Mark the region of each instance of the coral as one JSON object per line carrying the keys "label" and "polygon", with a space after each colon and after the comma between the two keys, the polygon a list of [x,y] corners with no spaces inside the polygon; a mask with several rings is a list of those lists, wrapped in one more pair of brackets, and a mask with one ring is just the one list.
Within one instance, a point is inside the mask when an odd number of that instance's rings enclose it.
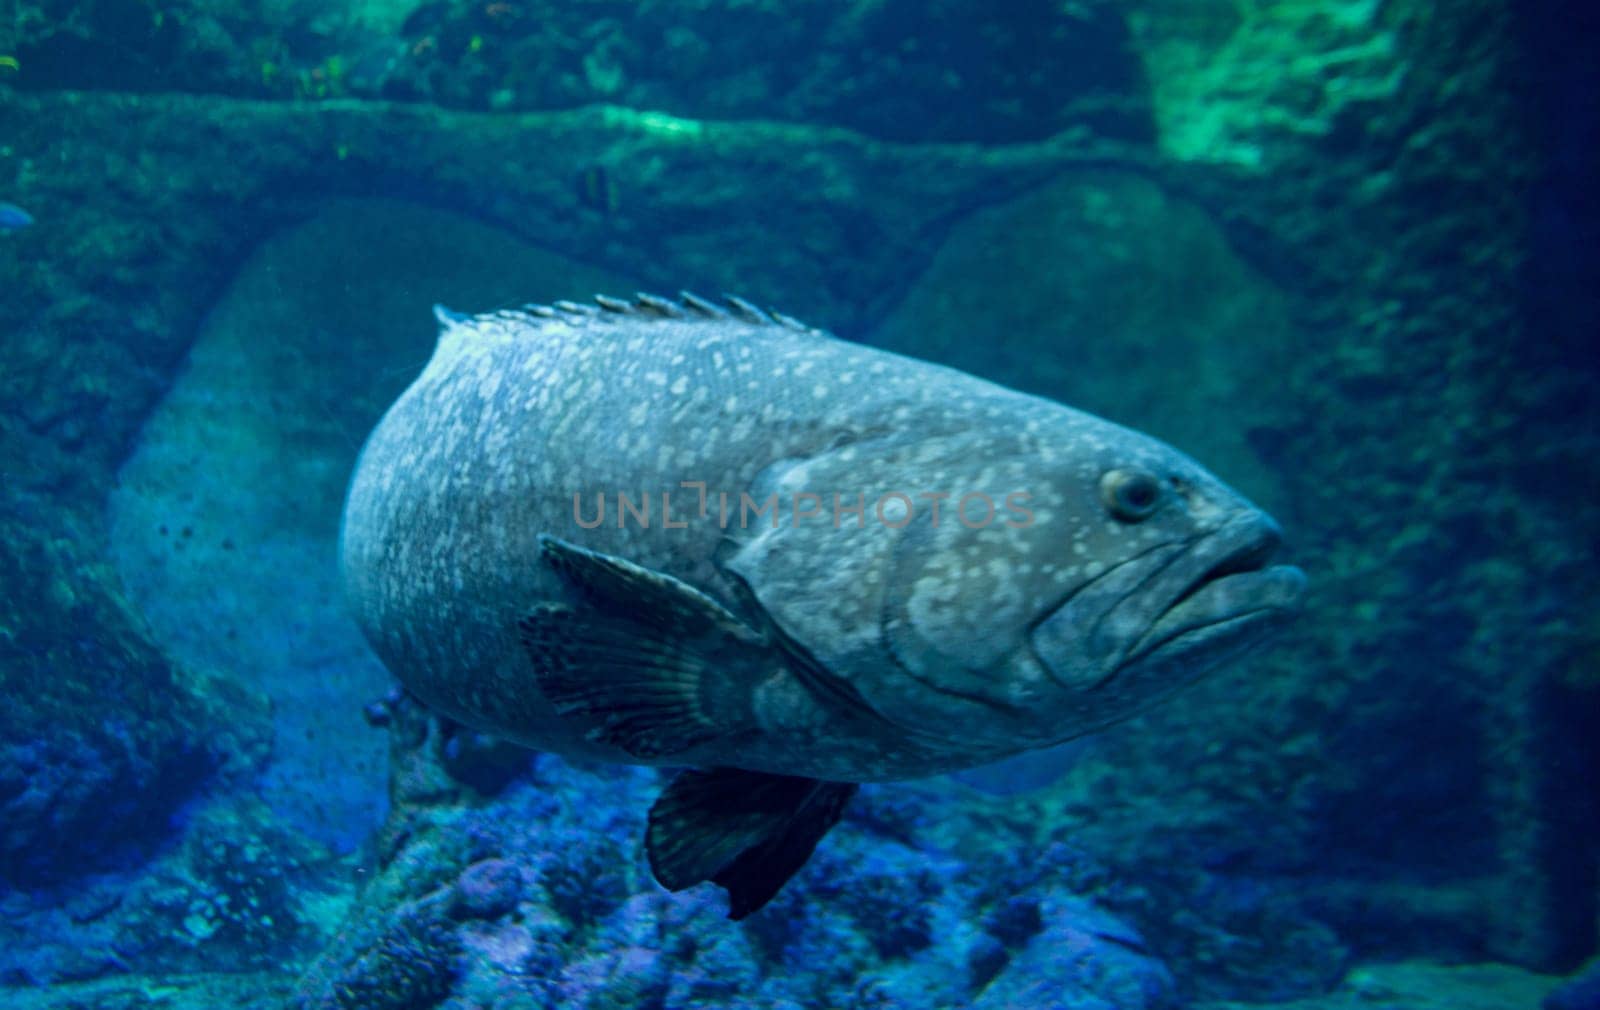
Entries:
{"label": "coral", "polygon": [[269,809],[245,796],[234,801],[185,810],[186,828],[179,843],[139,866],[60,881],[47,890],[12,893],[0,931],[0,979],[7,983],[51,983],[130,971],[135,964],[145,972],[202,973],[221,963],[246,971],[267,971],[310,956],[327,944],[337,920],[345,914],[351,900],[341,883],[349,870],[325,850],[277,824]]}
{"label": "coral", "polygon": [[[993,988],[997,1001],[1013,990],[1029,994],[1021,1005],[1057,1005],[1069,998],[1086,1006],[1164,1007],[1174,987],[1133,928],[1063,886],[1093,875],[1057,872],[1084,860],[1053,845],[1049,856],[1019,853],[1017,883],[1030,893],[1006,902],[974,884],[986,879],[968,863],[930,845],[925,835],[961,802],[934,792],[895,804],[901,811],[897,840],[846,822],[769,908],[738,925],[727,922],[722,892],[708,886],[666,895],[649,879],[636,843],[659,776],[645,769],[588,768],[541,756],[486,807],[425,795],[403,802],[390,817],[409,826],[382,875],[372,882],[341,935],[301,982],[304,1005],[323,1005],[344,987],[394,1000],[400,992],[492,1005],[708,1007],[712,1006],[885,1005],[912,1008],[962,1004]],[[422,982],[389,966],[395,938],[429,940]],[[1029,988],[1048,947],[1070,941],[1080,954],[1072,969],[1048,971],[1048,989]],[[427,734],[415,734],[395,719],[396,746],[438,757]]]}
{"label": "coral", "polygon": [[296,1006],[345,1010],[418,1010],[438,1004],[451,990],[458,942],[436,902],[416,902],[399,910],[372,946],[362,951],[351,965],[324,992],[298,999]]}
{"label": "coral", "polygon": [[1035,906],[1040,927],[1011,959],[1004,972],[986,986],[971,1005],[977,1010],[1022,1006],[1068,1006],[1094,1010],[1128,1007],[1173,1010],[1180,1005],[1175,982],[1165,968],[1145,947],[1142,939],[1123,924],[1079,900],[1046,894]]}
{"label": "coral", "polygon": [[473,864],[463,871],[456,883],[453,910],[457,916],[487,919],[497,918],[512,910],[522,896],[525,884],[521,869],[513,863],[502,859],[486,859]]}

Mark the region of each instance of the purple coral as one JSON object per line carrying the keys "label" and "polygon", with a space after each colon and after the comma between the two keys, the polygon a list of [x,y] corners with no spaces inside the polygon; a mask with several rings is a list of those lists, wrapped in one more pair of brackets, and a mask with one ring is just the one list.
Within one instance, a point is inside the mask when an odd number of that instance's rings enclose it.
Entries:
{"label": "purple coral", "polygon": [[495,919],[512,911],[522,897],[525,883],[522,871],[516,864],[500,858],[490,858],[472,864],[463,871],[456,882],[452,910],[457,917],[466,918]]}

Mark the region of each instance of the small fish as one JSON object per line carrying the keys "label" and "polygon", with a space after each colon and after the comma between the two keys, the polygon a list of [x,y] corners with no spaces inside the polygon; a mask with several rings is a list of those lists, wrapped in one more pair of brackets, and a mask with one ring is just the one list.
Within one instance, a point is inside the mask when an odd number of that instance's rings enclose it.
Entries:
{"label": "small fish", "polygon": [[617,186],[603,166],[592,165],[585,168],[578,174],[577,189],[579,200],[584,205],[608,215],[615,212],[619,205],[619,195]]}
{"label": "small fish", "polygon": [[938,366],[843,341],[734,297],[722,306],[688,295],[564,303],[471,317],[439,310],[442,333],[432,361],[371,434],[352,479],[341,534],[345,594],[373,648],[412,693],[450,717],[515,742],[575,757],[683,768],[652,807],[645,842],[655,879],[674,891],[708,880],[728,889],[732,918],[743,918],[770,900],[840,817],[857,784],[954,772],[1074,739],[1140,712],[1256,642],[1298,610],[1304,574],[1274,561],[1281,537],[1276,522],[1185,455],[1132,430]]}
{"label": "small fish", "polygon": [[20,207],[6,202],[0,202],[0,232],[19,231],[33,224],[34,220],[31,215]]}

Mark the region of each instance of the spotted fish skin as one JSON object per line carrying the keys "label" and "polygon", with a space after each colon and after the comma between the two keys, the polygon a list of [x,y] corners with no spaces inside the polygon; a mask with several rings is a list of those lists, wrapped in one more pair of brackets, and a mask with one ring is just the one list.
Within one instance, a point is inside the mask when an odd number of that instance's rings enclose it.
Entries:
{"label": "spotted fish skin", "polygon": [[[356,619],[379,656],[412,692],[451,717],[538,749],[614,761],[738,769],[840,782],[900,779],[964,768],[1087,733],[1140,711],[1261,638],[1296,610],[1303,580],[1297,569],[1267,564],[1280,536],[1272,519],[1169,445],[1093,416],[949,369],[848,342],[735,299],[722,307],[688,296],[548,306],[470,317],[445,312],[434,358],[373,431],[353,476],[340,535],[343,582]],[[972,494],[996,503],[996,516],[981,528],[951,519],[955,501]],[[651,502],[650,522],[618,517],[617,494]],[[758,504],[777,495],[776,522],[737,514],[743,496]],[[803,518],[796,494],[817,495],[823,518]],[[602,493],[611,508],[589,529]]]}

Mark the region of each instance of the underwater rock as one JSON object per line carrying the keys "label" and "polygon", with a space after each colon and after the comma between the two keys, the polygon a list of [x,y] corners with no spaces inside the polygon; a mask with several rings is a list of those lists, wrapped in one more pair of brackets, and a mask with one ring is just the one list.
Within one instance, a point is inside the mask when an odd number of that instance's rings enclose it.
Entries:
{"label": "underwater rock", "polygon": [[437,892],[431,896],[399,906],[368,946],[359,949],[351,962],[335,978],[295,998],[291,1005],[308,1010],[408,1010],[436,1005],[450,993],[457,970],[459,943],[447,917],[448,893]]}
{"label": "underwater rock", "polygon": [[925,273],[868,339],[878,346],[939,361],[1025,391],[1043,395],[1167,439],[1274,513],[1286,504],[1282,478],[1250,444],[1252,430],[1282,428],[1292,415],[1269,390],[1301,339],[1289,317],[1288,296],[1233,252],[1223,231],[1204,209],[1133,173],[1067,173],[1023,197],[971,215],[954,226]]}
{"label": "underwater rock", "polygon": [[[483,806],[442,795],[401,793],[390,815],[395,846],[338,937],[300,983],[300,1006],[339,1006],[340,993],[366,992],[390,1007],[406,993],[425,999],[527,1007],[650,1005],[670,1008],[844,1006],[863,1000],[910,1009],[972,1004],[984,992],[1012,1007],[1165,1007],[1173,989],[1165,967],[1139,947],[1138,934],[1092,898],[1069,891],[1074,881],[1092,887],[1093,874],[1059,872],[1076,857],[1015,851],[1015,837],[991,841],[1027,873],[1002,886],[1007,899],[985,887],[994,866],[953,856],[932,839],[940,826],[956,823],[967,792],[931,786],[906,792],[893,802],[899,814],[873,813],[873,797],[902,791],[869,786],[861,803],[868,820],[849,818],[769,908],[736,925],[725,920],[725,899],[712,887],[668,895],[652,883],[637,846],[645,805],[662,778],[654,769],[570,763],[540,754],[526,773]],[[397,752],[438,763],[434,734],[407,730],[409,702],[390,726]],[[407,946],[394,938],[429,937],[420,977],[402,963]],[[1045,968],[1065,941],[1075,953],[1066,967]],[[1008,898],[1029,907],[1000,910]]]}
{"label": "underwater rock", "polygon": [[512,910],[522,895],[524,883],[521,868],[504,859],[489,859],[475,863],[464,870],[456,883],[454,911],[461,916],[488,919],[496,918]]}
{"label": "underwater rock", "polygon": [[[1336,987],[1325,993],[1275,1004],[1281,1010],[1366,1010],[1376,1007],[1412,1010],[1539,1010],[1541,998],[1552,990],[1551,978],[1499,964],[1443,965],[1417,961],[1403,961],[1390,963],[1374,963],[1354,970]],[[1192,1004],[1193,1010],[1257,1010],[1263,1004],[1203,1001]]]}
{"label": "underwater rock", "polygon": [[1589,961],[1581,970],[1550,993],[1541,1004],[1541,1010],[1600,1010],[1600,957]]}
{"label": "underwater rock", "polygon": [[[757,298],[807,307],[819,326],[859,318],[898,285],[954,211],[1018,192],[1074,162],[1110,158],[1115,148],[1081,139],[990,150],[968,145],[892,145],[805,124],[705,122],[610,106],[539,115],[487,115],[354,102],[307,105],[244,102],[184,95],[21,92],[7,95],[9,158],[0,162],[0,181],[54,226],[19,232],[0,245],[0,268],[15,281],[0,300],[0,328],[13,355],[0,379],[5,438],[28,463],[7,491],[70,500],[91,511],[144,419],[176,373],[213,301],[257,243],[340,197],[390,195],[458,209],[562,255],[597,262],[658,290],[738,288]],[[587,202],[577,181],[598,165],[618,195],[614,208]],[[90,171],[27,176],[26,191],[15,185],[22,167],[48,157]],[[847,263],[816,252],[852,247]],[[506,154],[537,150],[536,165]],[[521,302],[529,292],[507,293],[495,297]],[[732,253],[760,249],[754,260]]]}
{"label": "underwater rock", "polygon": [[1271,165],[1283,149],[1342,132],[1359,133],[1362,119],[1378,113],[1398,96],[1406,57],[1395,27],[1378,5],[1362,0],[1326,0],[1320,3],[1251,5],[1227,0],[1196,0],[1182,5],[1153,0],[1133,0],[1127,18],[1146,73],[1158,143],[1163,152],[1178,160],[1224,163],[1251,170]]}
{"label": "underwater rock", "polygon": [[0,542],[0,695],[7,699],[0,707],[0,886],[34,888],[107,867],[120,858],[135,857],[159,843],[167,830],[167,820],[197,787],[219,772],[228,782],[246,782],[265,760],[269,740],[266,701],[251,688],[198,669],[175,664],[149,645],[144,627],[98,566],[87,563],[60,540],[32,542],[13,511]]}
{"label": "underwater rock", "polygon": [[[621,283],[614,274],[587,269],[517,242],[505,234],[445,213],[395,202],[353,201],[329,206],[313,219],[272,237],[257,248],[209,313],[172,388],[145,424],[109,502],[111,557],[164,652],[191,666],[228,671],[272,697],[276,743],[262,792],[289,825],[347,851],[361,844],[381,820],[384,740],[362,723],[361,706],[386,691],[390,677],[371,658],[346,614],[333,578],[340,503],[363,434],[430,353],[433,300],[490,307],[525,292]],[[465,740],[458,742],[459,761],[474,760]]]}
{"label": "underwater rock", "polygon": [[1181,1004],[1175,983],[1167,968],[1146,949],[1141,938],[1124,924],[1079,899],[1046,892],[1034,901],[1039,929],[971,1004],[974,1010],[1004,1010],[1015,1007],[1058,1007],[1088,1010],[1174,1010]]}
{"label": "underwater rock", "polygon": [[47,890],[10,892],[0,924],[0,984],[55,984],[139,971],[164,973],[205,972],[220,964],[238,965],[241,971],[270,970],[308,957],[326,945],[350,900],[344,881],[353,868],[333,860],[325,849],[278,825],[269,809],[245,794],[198,810],[192,803],[181,816],[185,826],[180,843],[157,853],[144,865],[129,861],[107,872],[67,879]]}
{"label": "underwater rock", "polygon": [[276,972],[146,974],[38,988],[0,988],[8,1010],[81,1010],[90,1006],[96,1010],[148,1010],[155,1006],[168,1010],[211,1010],[222,1006],[235,1010],[282,1010],[289,986],[288,980]]}
{"label": "underwater rock", "polygon": [[1065,6],[1044,0],[1015,0],[999,6],[963,0],[839,4],[833,0],[717,0],[624,7],[532,0],[513,3],[371,2],[325,5],[281,3],[241,11],[196,0],[170,0],[157,11],[77,0],[46,18],[23,19],[17,34],[18,88],[206,93],[282,99],[385,98],[483,110],[547,110],[610,102],[691,117],[784,120],[844,126],[892,141],[1004,141],[1040,139],[1071,127],[1132,140],[1150,135],[1149,96],[1122,5],[1108,0],[1085,0]]}
{"label": "underwater rock", "polygon": [[117,933],[113,945],[120,961],[153,971],[200,971],[217,964],[236,964],[248,970],[263,970],[308,957],[329,941],[332,923],[327,918],[341,914],[348,899],[327,881],[328,851],[282,825],[270,809],[254,800],[231,807],[215,807],[198,814],[173,858],[159,860],[128,892],[106,921]]}

